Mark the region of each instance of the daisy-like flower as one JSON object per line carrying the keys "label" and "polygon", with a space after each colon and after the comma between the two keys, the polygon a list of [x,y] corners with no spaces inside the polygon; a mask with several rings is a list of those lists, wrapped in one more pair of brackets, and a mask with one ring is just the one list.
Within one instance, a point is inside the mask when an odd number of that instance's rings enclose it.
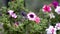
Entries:
{"label": "daisy-like flower", "polygon": [[16,18],[17,18],[17,16],[14,12],[11,16],[11,17]]}
{"label": "daisy-like flower", "polygon": [[60,14],[60,6],[57,6],[57,8],[55,10],[56,13],[59,14]]}
{"label": "daisy-like flower", "polygon": [[30,20],[34,21],[36,17],[37,17],[35,13],[31,12],[30,11],[27,15],[27,18]]}
{"label": "daisy-like flower", "polygon": [[36,16],[35,21],[37,24],[40,22],[40,18],[38,17],[37,18]]}
{"label": "daisy-like flower", "polygon": [[51,7],[48,5],[44,5],[42,9],[43,12],[51,12]]}
{"label": "daisy-like flower", "polygon": [[55,8],[60,4],[58,2],[54,0],[52,3],[52,4],[54,7]]}
{"label": "daisy-like flower", "polygon": [[56,23],[55,28],[58,30],[60,30],[60,23]]}
{"label": "daisy-like flower", "polygon": [[12,15],[14,11],[12,10],[10,10],[8,11],[9,15]]}
{"label": "daisy-like flower", "polygon": [[52,26],[48,26],[50,27],[46,29],[47,33],[48,34],[56,34],[56,30],[58,30]]}
{"label": "daisy-like flower", "polygon": [[55,18],[54,14],[52,13],[49,14],[50,18],[50,19]]}

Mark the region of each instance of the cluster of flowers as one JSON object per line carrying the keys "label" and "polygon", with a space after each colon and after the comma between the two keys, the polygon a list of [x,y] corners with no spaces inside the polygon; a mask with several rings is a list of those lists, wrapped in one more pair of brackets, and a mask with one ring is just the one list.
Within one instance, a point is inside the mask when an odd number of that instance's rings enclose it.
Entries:
{"label": "cluster of flowers", "polygon": [[[57,5],[60,4],[56,1],[52,2],[52,3],[48,5],[44,5],[42,8],[42,10],[44,13],[48,12],[51,20],[51,18],[55,18],[55,17],[53,13],[51,13],[52,11],[50,10],[52,10],[51,6],[54,6],[55,8],[55,12],[58,14],[60,14],[60,9],[59,11],[60,7],[60,6]],[[40,18],[38,17],[37,16],[34,12],[29,12],[27,15],[27,17],[28,19],[36,22],[37,23],[41,22],[40,21]],[[13,10],[9,10],[8,12],[11,17],[16,18],[17,18],[17,15],[15,14]]]}
{"label": "cluster of flowers", "polygon": [[49,28],[46,29],[47,33],[48,34],[56,34],[56,31],[59,30],[60,30],[60,23],[56,23],[55,27],[54,27],[50,25]]}
{"label": "cluster of flowers", "polygon": [[[42,10],[45,14],[46,12],[49,13],[50,19],[55,18],[55,16],[52,12],[52,10],[51,6],[54,6],[55,8],[55,12],[58,14],[60,14],[60,6],[57,6],[60,4],[56,1],[52,2],[52,3],[48,5],[44,5],[42,8]],[[26,16],[29,20],[34,21],[38,24],[39,22],[40,24],[40,18],[33,12],[29,12]],[[55,27],[51,26],[47,29],[46,28],[47,34],[56,34],[56,31],[59,30],[60,30],[60,23],[57,23]],[[9,10],[8,12],[11,17],[16,18],[17,18],[17,16],[14,12],[13,10]],[[16,26],[16,23],[15,24]]]}
{"label": "cluster of flowers", "polygon": [[[27,15],[27,17],[28,19],[36,22],[37,23],[41,22],[40,21],[40,18],[36,16],[36,14],[32,12],[29,12]],[[16,18],[17,18],[17,16],[14,12],[13,10],[9,10],[8,12],[11,17]]]}
{"label": "cluster of flowers", "polygon": [[[59,2],[55,1],[54,2],[48,5],[44,5],[42,8],[42,10],[45,14],[46,12],[51,13],[49,14],[50,16],[50,18],[55,18],[55,16],[53,15],[54,14],[49,12],[53,12],[50,10],[52,10],[51,6],[53,5],[56,9],[55,10],[56,13],[60,14],[60,9],[59,11],[60,7],[59,5],[58,7],[58,3]],[[37,22],[37,23],[41,21],[38,21],[41,19],[38,17],[37,16],[34,12],[30,12],[27,14],[27,18],[30,20]],[[14,12],[13,10],[9,10],[8,12],[11,17],[16,18],[17,18],[17,16]]]}
{"label": "cluster of flowers", "polygon": [[[50,13],[51,11],[52,10],[51,6],[54,6],[55,10],[55,11],[59,16],[60,12],[60,6],[57,6],[60,4],[56,1],[55,0],[52,4],[46,5],[43,6],[42,10],[44,13],[47,12],[51,14],[48,15],[50,15],[50,19],[53,18],[55,18],[55,15],[53,13]],[[56,31],[59,30],[60,30],[60,23],[56,23],[55,27],[54,27],[50,25],[49,28],[46,29],[47,33],[48,34],[56,34]]]}

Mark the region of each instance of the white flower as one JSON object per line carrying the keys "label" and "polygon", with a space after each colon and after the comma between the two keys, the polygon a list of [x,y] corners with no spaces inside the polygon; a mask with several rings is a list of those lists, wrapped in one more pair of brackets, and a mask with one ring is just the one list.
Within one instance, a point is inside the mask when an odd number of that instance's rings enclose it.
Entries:
{"label": "white flower", "polygon": [[60,30],[60,23],[56,23],[55,28],[58,30]]}
{"label": "white flower", "polygon": [[57,6],[57,8],[55,10],[56,13],[59,14],[60,14],[60,6]]}
{"label": "white flower", "polygon": [[13,10],[9,10],[8,12],[11,16],[12,15],[14,11]]}
{"label": "white flower", "polygon": [[30,12],[27,14],[27,18],[30,20],[34,21],[36,17],[36,14],[32,12]]}
{"label": "white flower", "polygon": [[55,18],[54,14],[52,12],[50,15],[49,13],[50,19]]}
{"label": "white flower", "polygon": [[56,34],[56,28],[52,27],[54,26],[48,26],[50,27],[46,29],[47,33],[48,34]]}
{"label": "white flower", "polygon": [[17,16],[14,12],[13,10],[9,10],[8,12],[11,17],[16,18],[17,18]]}

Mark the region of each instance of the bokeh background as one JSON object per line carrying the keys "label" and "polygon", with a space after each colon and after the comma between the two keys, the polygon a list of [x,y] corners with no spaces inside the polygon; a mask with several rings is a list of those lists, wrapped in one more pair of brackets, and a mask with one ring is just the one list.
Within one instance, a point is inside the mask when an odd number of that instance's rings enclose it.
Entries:
{"label": "bokeh background", "polygon": [[[42,8],[44,4],[49,4],[54,0],[24,0],[24,6],[30,10],[36,12],[37,14],[37,10],[38,11]],[[8,7],[8,2],[13,1],[11,0],[0,0],[0,9],[3,5],[4,6]],[[2,23],[0,23],[0,34],[3,34],[3,30]],[[59,2],[60,4],[60,0],[56,0]],[[58,34],[60,32],[59,30]],[[2,28],[2,32],[1,30]],[[0,12],[1,12],[1,11],[0,10]],[[0,19],[1,19],[1,18],[0,17]]]}

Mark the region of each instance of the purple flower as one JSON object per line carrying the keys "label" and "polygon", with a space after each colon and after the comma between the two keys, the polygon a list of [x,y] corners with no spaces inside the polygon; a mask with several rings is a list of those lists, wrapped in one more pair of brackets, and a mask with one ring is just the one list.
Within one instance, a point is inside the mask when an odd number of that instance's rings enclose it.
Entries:
{"label": "purple flower", "polygon": [[57,7],[59,3],[58,2],[54,0],[52,3],[55,8]]}
{"label": "purple flower", "polygon": [[21,14],[22,16],[26,17],[27,16],[26,12],[22,11]]}

